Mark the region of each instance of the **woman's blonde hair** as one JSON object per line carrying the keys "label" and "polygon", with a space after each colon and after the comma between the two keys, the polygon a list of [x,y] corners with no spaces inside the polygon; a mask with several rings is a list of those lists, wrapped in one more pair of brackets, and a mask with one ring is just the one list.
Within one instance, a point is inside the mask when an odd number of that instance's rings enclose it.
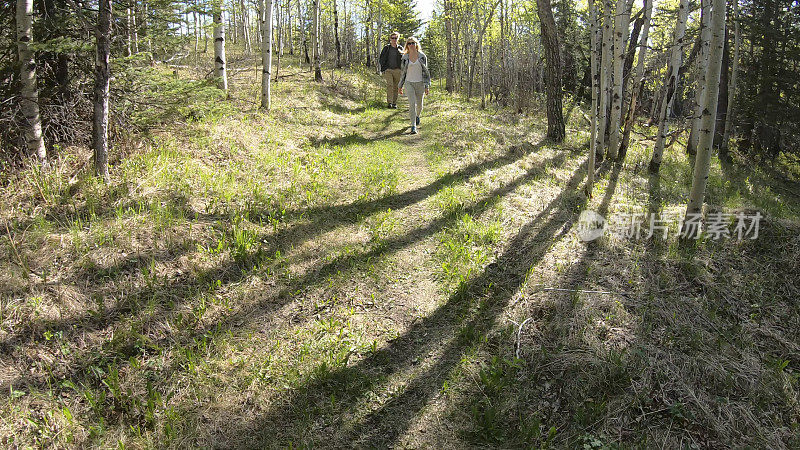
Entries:
{"label": "woman's blonde hair", "polygon": [[400,53],[405,54],[408,52],[408,46],[407,44],[409,41],[414,42],[418,52],[422,53],[421,45],[418,39],[412,36],[413,37],[409,37],[406,39],[406,43],[403,47],[403,51]]}

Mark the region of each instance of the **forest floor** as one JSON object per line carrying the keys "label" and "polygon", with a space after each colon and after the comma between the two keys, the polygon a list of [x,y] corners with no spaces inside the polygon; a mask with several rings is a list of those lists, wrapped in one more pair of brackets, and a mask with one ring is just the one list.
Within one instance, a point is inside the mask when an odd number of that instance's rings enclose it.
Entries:
{"label": "forest floor", "polygon": [[[173,79],[154,70],[150,100],[172,103],[145,112],[143,120],[164,117],[149,133],[121,135],[113,151],[110,183],[89,176],[88,149],[65,149],[51,172],[30,169],[6,179],[0,209],[5,226],[0,233],[0,441],[3,447],[392,447],[396,448],[535,447],[800,447],[800,196],[794,187],[744,161],[729,166],[714,159],[708,190],[709,209],[764,214],[757,239],[708,238],[682,243],[674,233],[688,197],[692,165],[679,143],[667,151],[660,177],[647,176],[651,129],[640,128],[623,164],[601,164],[592,198],[583,195],[589,129],[579,106],[566,101],[567,140],[559,145],[546,142],[543,110],[521,115],[449,96],[435,86],[426,103],[419,135],[408,135],[405,98],[397,110],[384,109],[379,77],[365,72],[325,71],[326,83],[314,84],[311,73],[291,59],[274,86],[272,112],[259,113],[256,70],[232,71],[230,100],[224,100],[205,84]],[[664,214],[673,220],[668,238],[626,238],[610,235],[586,244],[576,234],[578,215],[587,208],[610,218],[634,212]]]}

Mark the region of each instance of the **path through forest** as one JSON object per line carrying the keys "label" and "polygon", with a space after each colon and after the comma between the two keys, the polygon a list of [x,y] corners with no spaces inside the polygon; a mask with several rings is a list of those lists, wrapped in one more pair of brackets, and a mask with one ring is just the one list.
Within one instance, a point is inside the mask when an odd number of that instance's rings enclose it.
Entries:
{"label": "path through forest", "polygon": [[716,446],[721,442],[780,447],[796,441],[797,377],[785,368],[798,363],[797,248],[798,198],[773,192],[769,183],[731,184],[739,176],[715,164],[709,183],[709,201],[733,208],[754,205],[769,213],[759,241],[707,240],[688,246],[669,240],[604,238],[589,244],[577,239],[575,222],[583,209],[608,216],[636,211],[670,214],[682,213],[691,172],[683,152],[667,152],[659,179],[645,175],[651,141],[635,138],[624,164],[600,166],[593,198],[582,195],[588,134],[579,105],[566,104],[567,140],[558,146],[544,140],[543,112],[521,115],[448,96],[435,87],[427,102],[420,135],[409,135],[404,100],[397,111],[383,108],[377,76],[363,72],[326,74],[327,83],[316,85],[307,70],[287,65],[274,89],[273,109],[268,115],[253,109],[259,88],[247,71],[231,75],[231,99],[215,103],[196,85],[170,122],[115,153],[108,185],[88,175],[68,178],[87,156],[77,151],[46,174],[33,169],[12,182],[0,209],[10,225],[2,265],[4,299],[0,309],[0,391],[10,395],[0,409],[2,436],[14,436],[14,445],[229,447],[349,447],[594,446],[622,442],[637,446]]}

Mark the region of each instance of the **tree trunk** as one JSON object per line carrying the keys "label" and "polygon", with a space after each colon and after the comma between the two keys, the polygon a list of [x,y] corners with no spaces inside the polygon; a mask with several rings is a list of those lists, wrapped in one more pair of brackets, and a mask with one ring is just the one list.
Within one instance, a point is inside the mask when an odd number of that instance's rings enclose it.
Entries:
{"label": "tree trunk", "polygon": [[252,51],[252,45],[250,33],[250,17],[247,5],[244,0],[240,0],[240,7],[242,11],[242,28],[243,38],[245,49],[245,53],[249,55]]}
{"label": "tree trunk", "polygon": [[135,0],[133,1],[132,16],[132,43],[133,53],[136,54],[139,52],[138,42],[137,21],[137,9],[136,7],[137,3]]}
{"label": "tree trunk", "polygon": [[648,48],[647,44],[651,19],[652,15],[653,0],[644,0],[643,6],[645,13],[642,26],[642,30],[640,42],[640,47],[634,82],[632,89],[630,104],[627,111],[627,115],[620,150],[620,159],[624,158],[628,148],[630,140],[630,136],[634,120],[636,115],[637,101],[643,86],[644,80],[644,65]]}
{"label": "tree trunk", "polygon": [[612,65],[611,56],[611,52],[612,32],[611,28],[613,17],[612,12],[613,4],[610,0],[605,0],[603,6],[603,25],[601,51],[600,78],[600,98],[598,107],[599,115],[599,138],[600,144],[596,156],[600,158],[605,154],[604,149],[606,141],[605,138],[605,131],[607,127],[608,118],[610,70]]}
{"label": "tree trunk", "polygon": [[674,30],[674,40],[671,55],[671,59],[668,69],[668,77],[664,91],[664,97],[661,106],[659,116],[659,130],[653,154],[649,166],[650,173],[658,173],[662,159],[667,130],[667,124],[671,111],[671,107],[676,91],[678,74],[681,64],[688,11],[688,0],[681,0],[678,12],[678,16],[676,26]]}
{"label": "tree trunk", "polygon": [[548,126],[547,137],[556,142],[562,142],[565,136],[565,126],[562,109],[562,99],[563,95],[562,88],[560,45],[556,26],[552,12],[550,0],[537,0],[537,8],[541,26],[541,38],[544,49],[545,57],[546,97]]}
{"label": "tree trunk", "polygon": [[108,163],[108,134],[109,112],[110,64],[111,27],[112,19],[112,0],[99,0],[96,33],[96,55],[93,118],[93,143],[95,174],[107,180],[109,176]]}
{"label": "tree trunk", "polygon": [[277,28],[276,34],[277,38],[277,57],[275,69],[275,82],[278,82],[281,65],[281,61],[283,54],[283,49],[284,45],[283,36],[284,29],[282,24],[283,18],[283,10],[281,6],[280,0],[277,0],[273,7],[275,12]]}
{"label": "tree trunk", "polygon": [[221,0],[217,0],[213,11],[214,33],[215,69],[214,73],[218,80],[220,89],[227,91],[228,87],[226,65],[225,42],[225,34],[224,11]]}
{"label": "tree trunk", "polygon": [[592,197],[596,160],[596,151],[598,143],[598,92],[600,72],[598,65],[598,43],[600,32],[600,27],[597,15],[595,0],[588,0],[589,13],[590,39],[590,49],[589,53],[590,61],[592,102],[590,147],[588,159],[587,178],[585,189],[585,193],[587,197]]}
{"label": "tree trunk", "polygon": [[17,43],[20,66],[20,106],[24,119],[24,133],[28,154],[37,158],[41,164],[46,164],[47,158],[42,132],[41,119],[39,109],[35,55],[29,46],[33,41],[32,25],[33,9],[33,0],[17,0],[16,20],[17,28]]}
{"label": "tree trunk", "polygon": [[695,93],[695,105],[692,117],[692,123],[686,149],[687,153],[694,155],[699,141],[699,131],[702,113],[705,108],[707,102],[705,96],[706,76],[708,69],[709,48],[711,37],[710,23],[711,19],[711,0],[701,0],[702,6],[702,15],[701,48],[699,57],[697,61],[697,77]]}
{"label": "tree trunk", "polygon": [[[713,143],[713,148],[721,148],[722,139],[727,118],[726,113],[727,113],[729,77],[728,74],[730,66],[730,61],[729,34],[727,26],[724,35],[724,40],[722,62],[720,78],[716,122]],[[727,153],[721,152],[719,157],[726,157]]]}
{"label": "tree trunk", "polygon": [[334,25],[335,42],[336,58],[336,68],[342,68],[341,51],[341,45],[339,35],[339,24],[337,2],[334,0],[333,3]]}
{"label": "tree trunk", "polygon": [[322,82],[323,80],[321,69],[321,58],[319,44],[320,38],[319,34],[320,28],[320,7],[319,0],[312,0],[313,12],[312,39],[312,45],[314,70],[315,82]]}
{"label": "tree trunk", "polygon": [[126,51],[125,56],[131,57],[132,53],[132,16],[131,9],[129,6],[126,10]]}
{"label": "tree trunk", "polygon": [[735,109],[734,107],[737,84],[738,74],[739,56],[741,44],[741,34],[739,22],[739,0],[733,0],[734,45],[734,49],[731,74],[728,93],[728,100],[725,124],[722,141],[720,147],[721,151],[726,152],[728,148],[733,124]]}
{"label": "tree trunk", "polygon": [[273,0],[263,0],[262,15],[260,18],[262,21],[262,77],[261,100],[261,109],[269,111],[271,106],[271,71],[272,49],[273,39],[272,35],[273,27],[272,21],[273,5]]}
{"label": "tree trunk", "polygon": [[453,32],[452,27],[452,1],[444,0],[445,27],[446,31],[446,80],[445,87],[448,93],[452,93],[454,89],[453,54],[452,43]]}
{"label": "tree trunk", "polygon": [[726,0],[713,0],[711,24],[712,30],[706,90],[707,107],[703,110],[700,132],[700,136],[694,168],[693,181],[686,213],[686,223],[691,215],[701,214],[704,196],[708,178],[717,108],[717,98],[719,91],[719,80],[721,71],[725,24],[726,8]]}
{"label": "tree trunk", "polygon": [[628,35],[630,13],[627,7],[626,0],[617,0],[614,21],[614,41],[613,52],[614,56],[613,65],[613,80],[610,130],[608,154],[608,158],[612,160],[617,158],[620,141],[620,131],[623,95],[623,70],[625,59],[625,39]]}

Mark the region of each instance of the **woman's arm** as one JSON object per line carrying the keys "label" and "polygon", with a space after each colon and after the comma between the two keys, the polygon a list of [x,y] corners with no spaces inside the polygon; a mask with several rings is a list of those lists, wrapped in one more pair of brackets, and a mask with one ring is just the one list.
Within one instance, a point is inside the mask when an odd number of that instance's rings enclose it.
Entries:
{"label": "woman's arm", "polygon": [[400,80],[398,84],[398,90],[401,95],[403,92],[403,86],[405,81],[407,70],[407,57],[406,59],[404,54],[402,58],[401,56],[401,75]]}

